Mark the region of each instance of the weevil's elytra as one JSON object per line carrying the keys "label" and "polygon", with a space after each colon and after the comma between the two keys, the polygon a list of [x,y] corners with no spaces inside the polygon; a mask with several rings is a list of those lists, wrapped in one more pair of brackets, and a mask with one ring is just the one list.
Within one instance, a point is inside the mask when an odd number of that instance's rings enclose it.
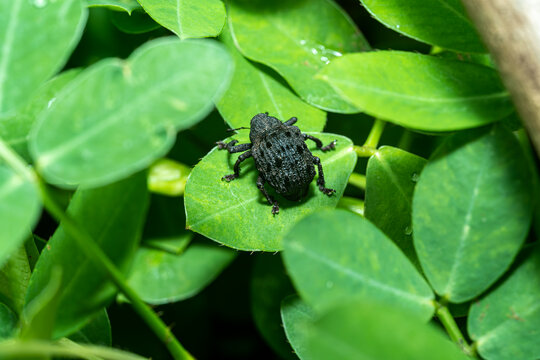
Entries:
{"label": "weevil's elytra", "polygon": [[234,173],[223,177],[227,182],[239,177],[239,166],[241,162],[252,156],[259,174],[257,181],[257,186],[272,206],[272,213],[276,215],[279,211],[279,206],[277,202],[264,188],[264,183],[268,182],[279,194],[292,201],[300,200],[307,194],[310,184],[315,176],[315,166],[317,166],[319,175],[317,182],[320,191],[330,196],[336,191],[325,187],[325,183],[323,169],[319,158],[313,155],[306,146],[305,140],[309,139],[315,142],[317,148],[324,152],[335,148],[336,140],[324,147],[319,139],[307,134],[303,134],[298,127],[292,125],[296,123],[297,118],[293,117],[284,123],[266,113],[260,113],[251,118],[250,135],[251,143],[236,145],[239,141],[235,140],[228,143],[217,142],[218,149],[227,149],[230,153],[243,152],[239,157],[234,166]]}

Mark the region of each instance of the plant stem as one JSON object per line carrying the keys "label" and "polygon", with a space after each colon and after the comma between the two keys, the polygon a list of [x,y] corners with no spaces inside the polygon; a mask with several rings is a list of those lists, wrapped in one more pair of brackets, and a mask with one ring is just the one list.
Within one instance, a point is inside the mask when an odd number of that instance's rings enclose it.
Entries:
{"label": "plant stem", "polygon": [[354,186],[363,190],[365,190],[366,186],[366,176],[361,174],[356,173],[352,172],[348,180],[348,183]]}
{"label": "plant stem", "polygon": [[16,172],[20,175],[29,180],[33,182],[35,181],[34,174],[29,168],[27,163],[12,149],[0,138],[0,158],[4,159],[5,162]]}
{"label": "plant stem", "polygon": [[374,148],[367,148],[364,146],[353,145],[353,149],[356,153],[358,157],[370,157],[376,153],[376,149]]}
{"label": "plant stem", "polygon": [[134,309],[163,343],[164,343],[175,360],[186,359],[194,359],[188,351],[184,349],[169,329],[149,306],[142,301],[136,293],[126,282],[122,274],[115,266],[94,241],[92,237],[87,233],[68,215],[56,204],[47,187],[43,180],[38,177],[38,182],[41,193],[44,206],[50,214],[60,222],[67,233],[74,239],[85,254],[96,266],[104,269],[111,280],[122,294],[130,301]]}
{"label": "plant stem", "polygon": [[376,119],[364,144],[360,146],[355,145],[353,148],[356,153],[358,157],[369,157],[375,154],[378,144],[383,132],[385,126],[385,122],[381,120]]}
{"label": "plant stem", "polygon": [[365,142],[363,146],[369,148],[377,148],[378,144],[383,132],[386,123],[380,119],[376,119]]}
{"label": "plant stem", "polygon": [[436,311],[437,316],[443,325],[451,339],[453,341],[461,348],[466,355],[476,358],[476,355],[474,350],[467,342],[461,332],[449,310],[447,306],[440,304],[438,304]]}
{"label": "plant stem", "polygon": [[73,358],[94,359],[97,357],[109,360],[145,360],[146,358],[139,356],[135,354],[108,347],[80,344],[76,344],[68,342],[60,341],[54,343],[37,340],[18,340],[11,339],[0,342],[0,358],[5,359],[9,358],[20,359],[35,359],[41,356],[45,356],[50,357],[55,356],[64,358],[66,357]]}

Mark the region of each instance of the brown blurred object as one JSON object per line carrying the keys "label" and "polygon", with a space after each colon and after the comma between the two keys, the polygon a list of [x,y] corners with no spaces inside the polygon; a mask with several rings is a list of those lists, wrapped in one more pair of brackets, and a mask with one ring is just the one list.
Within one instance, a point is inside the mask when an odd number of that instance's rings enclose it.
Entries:
{"label": "brown blurred object", "polygon": [[498,67],[504,83],[511,94],[512,98],[534,144],[537,154],[540,155],[540,0],[462,0],[465,7],[493,57]]}

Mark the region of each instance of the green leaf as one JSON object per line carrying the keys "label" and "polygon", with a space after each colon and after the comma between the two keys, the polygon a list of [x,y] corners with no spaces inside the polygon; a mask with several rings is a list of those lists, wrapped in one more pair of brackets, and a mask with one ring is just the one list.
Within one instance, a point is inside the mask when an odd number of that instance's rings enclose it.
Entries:
{"label": "green leaf", "polygon": [[218,36],[224,25],[226,16],[225,7],[222,1],[218,0],[138,0],[145,10],[154,20],[180,37],[180,39],[210,37]]}
{"label": "green leaf", "polygon": [[395,244],[367,220],[343,209],[320,211],[304,218],[297,223],[285,237],[283,254],[286,267],[301,297],[317,311],[333,304],[361,297],[366,297],[402,308],[424,320],[430,319],[434,312],[433,293],[423,278]]}
{"label": "green leaf", "polygon": [[[175,255],[167,252],[142,247],[138,250],[133,262],[132,269],[128,279],[129,284],[145,302],[152,304],[162,304],[176,302],[194,296],[215,279],[221,272],[236,256],[236,252],[226,248],[200,243],[192,243],[181,255]],[[186,232],[186,238],[192,235]]]}
{"label": "green leaf", "polygon": [[424,169],[417,185],[413,201],[413,231],[415,248],[425,274],[437,293],[455,303],[463,302],[478,296],[506,271],[524,241],[529,229],[533,207],[531,192],[535,190],[529,164],[516,138],[502,127],[495,126],[486,129],[457,133],[446,140],[434,154]]}
{"label": "green leaf", "polygon": [[26,252],[23,246],[20,246],[10,257],[0,270],[0,303],[9,307],[15,314],[20,314],[24,304],[24,300],[31,274],[29,263]]}
{"label": "green leaf", "polygon": [[88,7],[106,7],[112,10],[120,11],[124,11],[131,15],[132,11],[141,8],[140,4],[135,0],[86,0]]}
{"label": "green leaf", "polygon": [[540,326],[540,304],[538,300],[540,296],[540,252],[537,247],[534,252],[497,287],[483,298],[473,304],[470,311],[468,321],[468,332],[477,345],[478,352],[486,359],[536,359],[540,357],[540,344],[538,340],[538,330]]}
{"label": "green leaf", "polygon": [[412,233],[411,214],[413,191],[420,174],[426,162],[425,159],[394,147],[383,146],[369,159],[366,172],[365,211],[364,216],[387,235],[398,246],[414,265],[420,268],[412,240]]}
{"label": "green leaf", "polygon": [[381,304],[361,302],[342,305],[329,311],[312,324],[304,325],[308,335],[308,349],[309,359],[373,360],[388,359],[413,360],[424,359],[453,360],[465,360],[469,359],[437,329],[404,312],[400,309]]}
{"label": "green leaf", "polygon": [[0,340],[8,339],[13,335],[16,329],[17,323],[17,316],[9,307],[2,303],[0,303]]}
{"label": "green leaf", "polygon": [[[67,212],[96,242],[112,262],[122,271],[127,272],[131,260],[134,255],[140,236],[147,207],[146,175],[140,173],[132,177],[105,187],[89,190],[77,190],[72,199]],[[83,326],[115,296],[116,289],[109,281],[104,271],[97,268],[79,248],[66,232],[61,224],[43,251],[32,275],[26,298],[25,309],[46,285],[54,266],[62,266],[64,276],[60,285],[60,311],[56,317],[53,337],[58,338],[72,333]]]}
{"label": "green leaf", "polygon": [[303,102],[287,87],[259,67],[246,60],[238,51],[235,46],[228,30],[224,29],[221,38],[231,53],[235,64],[235,70],[231,81],[231,85],[217,104],[218,109],[223,118],[232,128],[249,127],[251,118],[255,115],[262,112],[268,112],[272,115],[282,120],[287,120],[292,117],[299,118],[300,128],[304,131],[322,131],[326,121],[326,113]]}
{"label": "green leaf", "polygon": [[27,340],[34,339],[40,339],[47,340],[51,338],[54,330],[54,320],[58,313],[61,294],[61,285],[64,278],[62,268],[57,265],[53,265],[41,288],[30,301],[26,303],[22,313],[20,324],[21,329],[20,334],[20,338]]}
{"label": "green leaf", "polygon": [[251,308],[255,325],[265,340],[283,359],[295,359],[284,333],[282,322],[280,315],[280,302],[287,296],[294,293],[294,289],[284,269],[280,256],[269,254],[258,254],[254,263],[251,284]]}
{"label": "green leaf", "polygon": [[0,266],[2,266],[15,251],[22,245],[25,238],[30,235],[30,231],[37,221],[40,214],[40,201],[37,189],[33,183],[21,175],[15,173],[11,169],[0,163],[0,230]]}
{"label": "green leaf", "polygon": [[428,1],[418,0],[391,0],[382,2],[375,0],[360,0],[369,12],[379,21],[388,27],[400,33],[428,44],[448,49],[465,52],[487,52],[473,24],[467,15],[463,6],[459,0]]}
{"label": "green leaf", "polygon": [[292,347],[299,358],[305,360],[310,359],[308,352],[309,345],[307,343],[308,339],[305,327],[305,324],[312,322],[317,318],[316,315],[312,309],[295,294],[284,299],[281,305],[281,314],[284,330],[289,341]]}
{"label": "green leaf", "polygon": [[0,2],[0,66],[0,115],[14,111],[23,104],[39,85],[63,67],[71,52],[78,42],[85,25],[87,14],[81,0],[52,1],[48,0],[14,0]]}
{"label": "green leaf", "polygon": [[20,155],[29,162],[31,162],[27,142],[30,130],[41,112],[45,110],[56,101],[56,95],[72,80],[80,73],[81,69],[72,69],[63,72],[41,85],[22,109],[14,115],[3,118],[0,118],[0,137]]}
{"label": "green leaf", "polygon": [[264,64],[277,71],[306,102],[323,109],[335,112],[351,113],[358,112],[357,108],[345,101],[327,84],[314,76],[318,71],[344,53],[361,51],[369,49],[369,45],[352,21],[342,9],[331,0],[318,0],[304,1],[288,0],[277,2],[271,2],[263,0],[230,0],[228,4],[229,26],[236,45],[243,54],[250,59]]}
{"label": "green leaf", "polygon": [[72,187],[78,184],[87,187],[95,187],[116,181],[146,167],[154,160],[165,153],[172,145],[176,131],[189,127],[201,120],[213,108],[213,99],[223,91],[228,81],[232,68],[230,57],[222,46],[216,42],[208,40],[181,41],[174,38],[162,38],[147,43],[133,53],[128,60],[106,59],[88,68],[66,89],[59,94],[56,100],[47,111],[43,113],[30,136],[29,147],[37,168],[49,182],[66,187]]}
{"label": "green leaf", "polygon": [[[186,185],[185,202],[188,228],[218,242],[235,249],[257,251],[277,251],[282,249],[281,240],[283,236],[300,218],[324,208],[335,207],[345,188],[347,180],[355,165],[357,157],[353,150],[351,141],[347,138],[333,134],[312,133],[325,144],[337,139],[336,150],[324,152],[317,150],[312,141],[307,144],[313,155],[320,158],[324,171],[326,186],[336,190],[336,194],[330,197],[319,191],[314,180],[311,184],[307,197],[300,203],[286,200],[277,194],[276,198],[280,205],[280,213],[274,216],[271,212],[272,208],[256,186],[258,172],[255,168],[253,159],[246,160],[241,167],[240,177],[229,183],[221,180],[223,176],[232,172],[237,156],[215,148],[193,169]],[[236,136],[241,143],[249,141],[244,135]],[[266,187],[272,195],[273,191],[267,184]]]}
{"label": "green leaf", "polygon": [[95,316],[80,330],[70,336],[70,339],[78,343],[83,343],[107,346],[111,346],[112,342],[111,327],[108,315],[106,310],[103,309]]}
{"label": "green leaf", "polygon": [[476,127],[499,120],[512,113],[513,107],[508,93],[504,88],[495,70],[479,65],[408,52],[390,51],[375,52],[346,55],[336,60],[323,69],[318,76],[326,81],[344,98],[370,115],[410,128],[431,131],[449,131]]}
{"label": "green leaf", "polygon": [[120,30],[126,33],[131,34],[140,34],[152,31],[161,27],[161,25],[157,23],[146,13],[141,9],[141,11],[135,11],[130,14],[123,12],[115,12],[110,14],[110,18],[112,23]]}

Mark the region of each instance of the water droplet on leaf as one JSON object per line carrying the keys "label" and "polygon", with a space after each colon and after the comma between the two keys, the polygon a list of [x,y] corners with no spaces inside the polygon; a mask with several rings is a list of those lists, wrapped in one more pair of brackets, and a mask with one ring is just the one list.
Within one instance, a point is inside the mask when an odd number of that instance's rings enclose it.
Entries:
{"label": "water droplet on leaf", "polygon": [[31,2],[35,7],[40,8],[44,8],[47,4],[47,0],[32,0]]}
{"label": "water droplet on leaf", "polygon": [[413,173],[411,177],[411,180],[416,183],[416,181],[417,183],[419,179],[419,175],[417,173]]}

